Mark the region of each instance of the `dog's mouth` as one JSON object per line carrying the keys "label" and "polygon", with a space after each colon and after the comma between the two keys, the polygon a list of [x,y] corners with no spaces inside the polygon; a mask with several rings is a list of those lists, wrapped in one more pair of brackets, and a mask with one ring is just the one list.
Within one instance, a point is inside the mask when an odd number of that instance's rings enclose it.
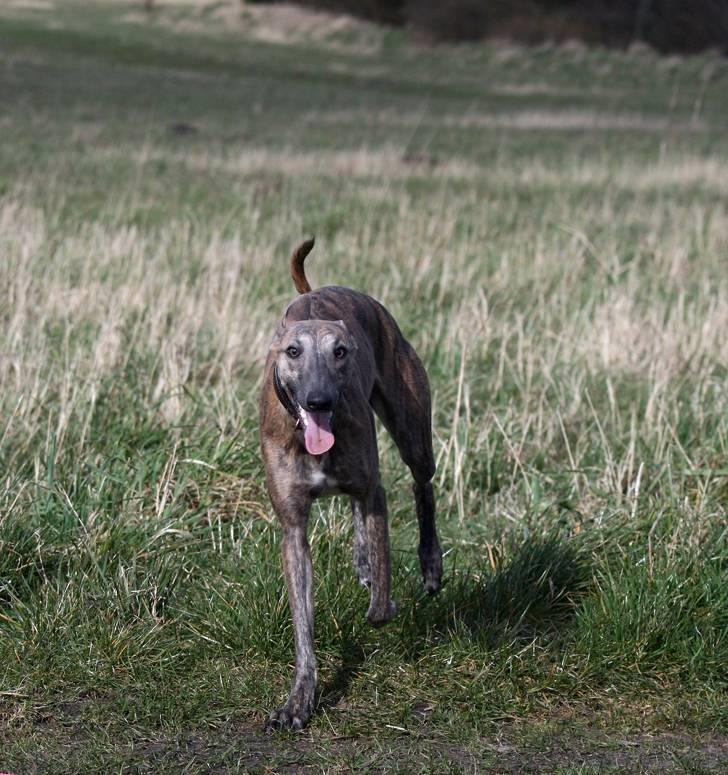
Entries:
{"label": "dog's mouth", "polygon": [[330,450],[334,444],[335,440],[331,427],[333,411],[308,411],[299,405],[299,410],[304,429],[304,440],[307,452],[312,455],[321,455]]}

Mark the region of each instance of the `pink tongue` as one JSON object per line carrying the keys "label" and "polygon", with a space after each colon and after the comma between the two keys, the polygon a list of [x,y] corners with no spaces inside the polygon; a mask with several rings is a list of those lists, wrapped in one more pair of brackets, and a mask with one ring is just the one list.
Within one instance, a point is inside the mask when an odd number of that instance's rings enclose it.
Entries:
{"label": "pink tongue", "polygon": [[309,454],[316,455],[320,455],[328,451],[334,444],[335,439],[331,429],[332,412],[307,412],[303,409],[305,427],[304,436],[306,448]]}

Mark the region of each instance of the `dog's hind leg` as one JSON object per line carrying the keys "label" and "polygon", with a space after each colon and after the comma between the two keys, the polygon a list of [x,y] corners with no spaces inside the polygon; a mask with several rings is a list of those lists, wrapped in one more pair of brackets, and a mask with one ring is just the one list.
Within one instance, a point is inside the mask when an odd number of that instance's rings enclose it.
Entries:
{"label": "dog's hind leg", "polygon": [[442,553],[437,534],[435,520],[436,511],[434,493],[431,481],[436,471],[432,443],[430,394],[427,376],[421,363],[411,348],[407,357],[398,357],[396,363],[398,368],[389,376],[388,391],[376,386],[371,399],[373,407],[397,445],[401,457],[410,470],[414,480],[413,488],[419,529],[419,541],[418,552],[424,585],[428,593],[433,594],[440,590],[442,579]]}
{"label": "dog's hind leg", "polygon": [[442,553],[437,534],[435,523],[435,504],[433,488],[431,481],[421,482],[416,481],[413,485],[420,538],[418,552],[425,589],[430,594],[435,594],[441,587],[443,570],[442,561]]}

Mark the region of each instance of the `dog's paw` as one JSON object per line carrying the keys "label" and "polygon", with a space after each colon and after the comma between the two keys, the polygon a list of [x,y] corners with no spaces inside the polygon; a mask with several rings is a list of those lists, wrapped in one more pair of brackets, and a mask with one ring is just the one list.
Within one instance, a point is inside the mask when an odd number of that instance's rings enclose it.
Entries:
{"label": "dog's paw", "polygon": [[426,592],[430,595],[434,595],[440,591],[442,584],[442,570],[438,572],[425,574],[423,578],[424,585]]}
{"label": "dog's paw", "polygon": [[305,727],[309,720],[309,715],[299,714],[294,713],[286,706],[284,706],[272,712],[265,725],[265,734],[271,734],[278,731],[300,731]]}
{"label": "dog's paw", "polygon": [[443,567],[441,553],[439,549],[429,556],[420,556],[421,567],[424,586],[427,593],[433,595],[440,591],[442,584]]}
{"label": "dog's paw", "polygon": [[396,616],[398,612],[397,604],[393,601],[391,599],[385,609],[383,606],[377,607],[370,605],[367,615],[367,620],[369,624],[377,628],[382,626],[388,622]]}
{"label": "dog's paw", "polygon": [[307,725],[311,718],[314,706],[314,694],[316,683],[315,675],[309,675],[298,678],[286,702],[283,706],[272,712],[265,725],[265,733],[270,734],[277,731],[289,730],[294,731],[300,731]]}

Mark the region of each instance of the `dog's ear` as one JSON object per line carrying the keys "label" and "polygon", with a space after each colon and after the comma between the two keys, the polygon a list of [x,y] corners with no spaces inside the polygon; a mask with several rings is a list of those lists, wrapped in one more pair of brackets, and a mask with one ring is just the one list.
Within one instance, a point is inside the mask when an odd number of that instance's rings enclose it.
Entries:
{"label": "dog's ear", "polygon": [[334,321],[341,326],[346,332],[348,337],[350,349],[354,351],[358,350],[358,347],[355,336],[354,338],[343,320]]}
{"label": "dog's ear", "polygon": [[272,339],[271,346],[275,346],[279,345],[283,336],[287,329],[286,320],[286,316],[284,315],[279,324],[274,334]]}

